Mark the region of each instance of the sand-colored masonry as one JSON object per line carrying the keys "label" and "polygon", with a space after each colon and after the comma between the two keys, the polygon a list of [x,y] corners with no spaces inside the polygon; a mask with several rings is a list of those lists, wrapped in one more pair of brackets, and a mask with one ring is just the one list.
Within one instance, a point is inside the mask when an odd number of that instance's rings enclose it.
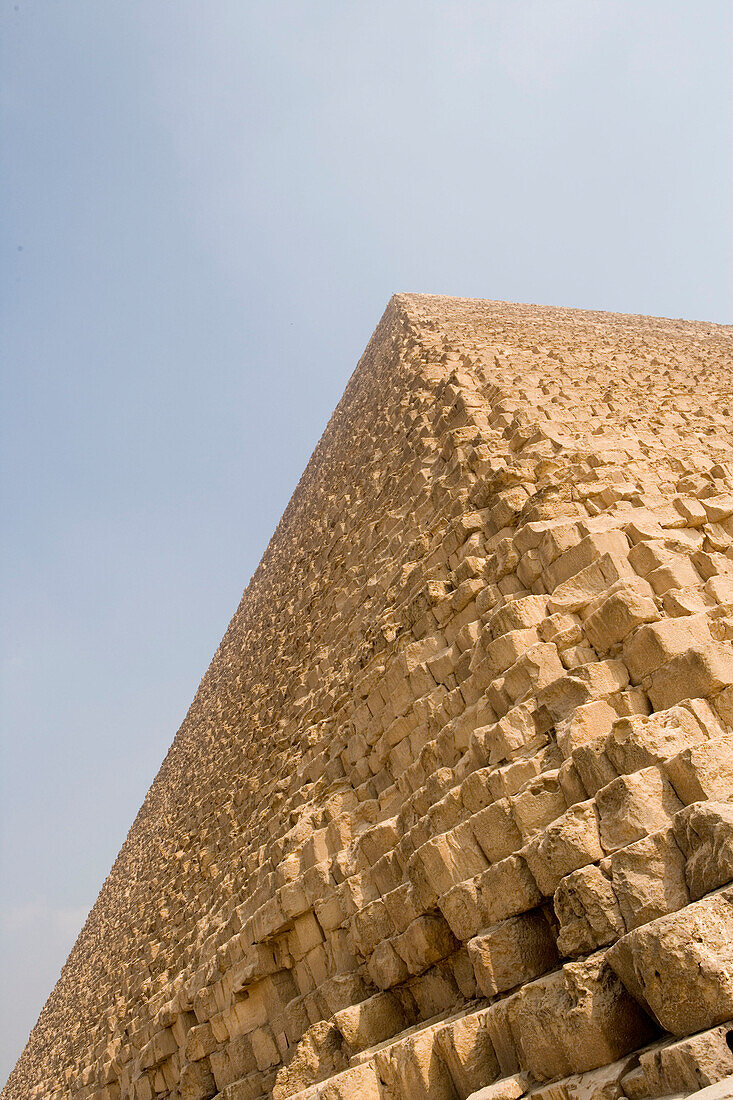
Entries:
{"label": "sand-colored masonry", "polygon": [[733,1057],[733,331],[717,325],[416,295],[393,298],[316,449],[4,1092],[2,1100],[287,1100],[463,1100],[480,1089],[482,1100],[630,1100],[699,1091],[726,1097]]}

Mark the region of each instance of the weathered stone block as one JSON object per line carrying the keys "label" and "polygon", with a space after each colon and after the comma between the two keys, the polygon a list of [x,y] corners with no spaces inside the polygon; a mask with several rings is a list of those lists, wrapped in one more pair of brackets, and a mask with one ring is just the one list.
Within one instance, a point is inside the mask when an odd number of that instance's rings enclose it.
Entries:
{"label": "weathered stone block", "polygon": [[664,710],[681,700],[691,698],[708,698],[733,683],[733,650],[724,642],[712,642],[703,646],[697,646],[673,658],[652,674],[648,694],[656,710]]}
{"label": "weathered stone block", "polygon": [[431,965],[456,950],[458,945],[448,925],[442,915],[438,913],[423,914],[410,924],[404,933],[398,936],[392,941],[396,952],[404,961],[410,974],[420,974]]}
{"label": "weathered stone block", "polygon": [[629,933],[608,950],[609,963],[636,999],[648,1006],[663,1028],[675,1035],[682,1036],[711,1027],[733,1017],[733,896],[730,890],[723,890],[691,904],[680,911],[660,918]]}
{"label": "weathered stone block", "polygon": [[614,942],[627,931],[608,871],[592,864],[570,873],[560,881],[554,896],[554,909],[559,922],[558,949],[562,956],[588,955],[598,948]]}
{"label": "weathered stone block", "polygon": [[644,1045],[654,1034],[653,1025],[613,973],[603,954],[599,953],[581,962],[568,963],[560,971],[528,984],[507,1000],[505,1010],[520,1066],[540,1081],[591,1070],[615,1061],[628,1052]]}
{"label": "weathered stone block", "polygon": [[695,900],[733,880],[733,802],[702,801],[693,803],[677,813],[674,819],[674,830],[677,843],[686,857],[685,875],[691,899]]}
{"label": "weathered stone block", "polygon": [[592,799],[574,805],[523,848],[522,853],[534,878],[544,895],[551,896],[564,876],[577,869],[601,859],[604,853],[600,838],[597,809]]}
{"label": "weathered stone block", "polygon": [[595,799],[600,819],[600,836],[602,845],[607,852],[615,851],[670,823],[674,815],[682,806],[669,781],[658,767],[650,767],[629,775],[622,775],[597,792]]}
{"label": "weathered stone block", "polygon": [[438,1054],[448,1069],[458,1096],[462,1100],[499,1076],[500,1070],[486,1024],[486,1010],[466,1015],[438,1029],[435,1035]]}
{"label": "weathered stone block", "polygon": [[554,934],[546,915],[542,910],[535,910],[506,920],[485,930],[468,942],[468,948],[479,988],[486,997],[491,997],[539,976],[554,966],[558,958]]}
{"label": "weathered stone block", "polygon": [[448,1069],[438,1054],[434,1036],[434,1028],[418,1033],[375,1053],[374,1058],[376,1070],[386,1089],[386,1097],[392,1100],[401,1100],[404,1096],[413,1097],[417,1100],[457,1100],[457,1093]]}
{"label": "weathered stone block", "polygon": [[676,842],[672,828],[664,828],[615,852],[608,861],[612,884],[627,930],[631,930],[656,918],[684,907],[690,900],[685,877],[685,857]]}
{"label": "weathered stone block", "polygon": [[516,851],[522,845],[522,838],[511,812],[511,805],[509,799],[499,799],[472,816],[470,821],[473,832],[489,863],[498,862]]}
{"label": "weathered stone block", "polygon": [[358,1052],[392,1037],[405,1028],[408,1022],[401,1002],[392,993],[382,992],[336,1013],[333,1019],[351,1051]]}
{"label": "weathered stone block", "polygon": [[691,745],[664,763],[664,769],[680,799],[687,805],[706,799],[725,800],[733,796],[733,736],[726,735]]}

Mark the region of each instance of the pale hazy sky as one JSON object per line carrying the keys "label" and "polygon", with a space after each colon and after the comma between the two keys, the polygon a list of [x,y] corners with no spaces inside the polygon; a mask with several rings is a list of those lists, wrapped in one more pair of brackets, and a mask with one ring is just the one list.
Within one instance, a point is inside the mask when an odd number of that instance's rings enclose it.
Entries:
{"label": "pale hazy sky", "polygon": [[2,802],[0,1082],[13,1065],[322,429],[391,293],[410,290],[724,321],[733,321],[732,3],[664,0],[122,0],[2,0],[2,502]]}

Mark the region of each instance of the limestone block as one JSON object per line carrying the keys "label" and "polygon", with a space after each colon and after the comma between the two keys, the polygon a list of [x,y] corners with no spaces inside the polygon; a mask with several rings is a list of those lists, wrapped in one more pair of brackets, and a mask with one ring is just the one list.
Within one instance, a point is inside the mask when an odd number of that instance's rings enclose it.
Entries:
{"label": "limestone block", "polygon": [[503,690],[512,702],[519,702],[531,693],[535,694],[563,673],[563,667],[559,659],[556,647],[553,643],[544,643],[540,642],[528,649],[505,673],[503,679]]}
{"label": "limestone block", "polygon": [[695,497],[687,496],[679,496],[674,498],[673,504],[676,509],[685,520],[688,527],[698,527],[706,523],[707,519],[707,515],[704,507]]}
{"label": "limestone block", "polygon": [[589,795],[593,795],[613,781],[618,775],[617,770],[611,761],[606,751],[608,744],[608,739],[607,735],[602,735],[576,747],[569,758],[576,770],[584,789]]}
{"label": "limestone block", "polygon": [[524,859],[520,856],[515,854],[494,864],[478,878],[478,893],[480,905],[485,917],[485,924],[492,924],[536,907],[541,899],[541,895]]}
{"label": "limestone block", "polygon": [[686,906],[690,899],[685,877],[685,857],[675,841],[673,829],[668,827],[653,833],[615,852],[607,861],[613,888],[627,931],[667,914]]}
{"label": "limestone block", "polygon": [[171,1055],[176,1052],[178,1048],[171,1028],[166,1028],[157,1032],[141,1051],[141,1064],[145,1069],[158,1065]]}
{"label": "limestone block", "polygon": [[733,687],[728,687],[713,699],[713,706],[715,711],[726,728],[733,731]]}
{"label": "limestone block", "polygon": [[289,919],[299,916],[308,911],[310,905],[303,886],[302,877],[284,884],[276,894],[280,906],[285,916]]}
{"label": "limestone block", "polygon": [[470,822],[473,833],[486,857],[492,863],[500,861],[519,849],[522,843],[521,835],[512,815],[510,800],[505,798],[489,804],[471,817]]}
{"label": "limestone block", "polygon": [[324,933],[329,933],[342,925],[346,919],[346,914],[341,905],[340,895],[334,894],[326,898],[317,900],[315,904],[315,916],[320,927]]}
{"label": "limestone block", "polygon": [[720,1024],[733,1016],[733,893],[724,889],[689,905],[677,912],[644,925],[627,934],[608,950],[608,962],[640,1003],[646,1003],[663,1028],[680,1037]]}
{"label": "limestone block", "polygon": [[546,732],[547,726],[541,722],[533,703],[524,703],[514,707],[497,722],[482,732],[481,742],[489,764],[496,764],[519,755],[525,755],[529,746],[540,745],[545,739],[541,736]]}
{"label": "limestone block", "polygon": [[324,938],[322,929],[314,913],[309,912],[296,919],[293,924],[293,933],[294,941],[293,946],[295,958],[301,957],[314,947],[320,945]]}
{"label": "limestone block", "polygon": [[690,1095],[693,1100],[730,1100],[733,1095],[733,1077],[727,1077],[722,1080]]}
{"label": "limestone block", "polygon": [[393,926],[387,909],[382,899],[378,899],[363,908],[353,917],[349,931],[350,941],[353,950],[364,958],[368,958],[380,941],[389,937],[393,931]]}
{"label": "limestone block", "polygon": [[512,855],[494,864],[483,874],[456,887],[440,898],[439,906],[456,938],[464,942],[468,940],[482,928],[536,907],[541,902],[541,895],[524,859],[516,855]]}
{"label": "limestone block", "polygon": [[544,772],[528,783],[524,789],[510,799],[512,816],[524,840],[528,839],[564,813],[567,806],[558,778],[557,770]]}
{"label": "limestone block", "polygon": [[620,908],[607,870],[592,864],[570,873],[561,880],[554,894],[554,910],[560,926],[557,944],[560,954],[564,956],[586,955],[605,945],[615,942],[626,930]]}
{"label": "limestone block", "polygon": [[539,888],[545,896],[551,897],[566,874],[602,859],[604,852],[600,841],[598,814],[593,800],[587,800],[574,805],[523,848],[522,852],[531,873]]}
{"label": "limestone block", "polygon": [[558,586],[590,565],[593,561],[606,555],[621,560],[629,554],[629,542],[623,531],[612,530],[588,535],[573,547],[563,553],[549,566],[545,569],[543,576],[549,591],[554,591]]}
{"label": "limestone block", "polygon": [[253,1053],[257,1064],[257,1068],[262,1072],[278,1065],[281,1060],[277,1045],[271,1028],[267,1026],[255,1028],[251,1035],[250,1039]]}
{"label": "limestone block", "polygon": [[664,771],[668,775],[679,798],[687,805],[706,799],[728,800],[733,794],[733,736],[727,735],[700,742],[684,749],[664,764]]}
{"label": "limestone block", "polygon": [[394,817],[372,825],[358,838],[356,848],[364,854],[368,865],[374,865],[386,854],[391,853],[399,842],[401,831],[398,819]]}
{"label": "limestone block", "polygon": [[595,662],[597,658],[596,651],[589,645],[582,644],[564,650],[560,655],[563,666],[569,670],[585,665],[591,662]]}
{"label": "limestone block", "polygon": [[487,1028],[485,1010],[462,1016],[437,1030],[435,1036],[438,1054],[447,1067],[459,1098],[463,1100],[475,1091],[498,1077],[500,1070]]}
{"label": "limestone block", "polygon": [[616,1061],[629,1052],[645,1044],[653,1035],[653,1026],[610,968],[602,952],[581,961],[567,964],[559,971],[524,986],[504,1002],[504,1009],[521,1068],[529,1072],[539,1081],[585,1072]]}
{"label": "limestone block", "polygon": [[600,820],[600,839],[605,850],[611,853],[669,824],[682,805],[670,783],[659,767],[649,767],[633,774],[621,776],[597,792],[595,798]]}
{"label": "limestone block", "polygon": [[355,1096],[362,1100],[382,1100],[383,1090],[373,1063],[367,1062],[360,1065],[356,1065],[334,1075],[319,1085],[314,1090],[319,1100],[352,1100]]}
{"label": "limestone block", "polygon": [[674,1093],[687,1093],[715,1083],[733,1075],[733,1055],[730,1044],[733,1028],[729,1022],[721,1026],[675,1042],[653,1047],[638,1056],[647,1096],[659,1096]]}
{"label": "limestone block", "polygon": [[444,797],[432,805],[426,816],[427,820],[426,824],[433,836],[450,831],[466,817],[462,801],[459,787],[452,787]]}
{"label": "limestone block", "polygon": [[667,619],[640,627],[625,642],[623,648],[623,658],[634,683],[639,683],[672,658],[685,652],[695,645],[703,645],[711,640],[709,621],[706,615],[693,615],[683,618]]}
{"label": "limestone block", "polygon": [[221,1100],[258,1100],[264,1094],[270,1090],[274,1081],[274,1075],[264,1075],[258,1072],[233,1082],[221,1090],[220,1096]]}
{"label": "limestone block", "polygon": [[207,1060],[197,1060],[184,1066],[181,1072],[178,1084],[178,1089],[182,1100],[209,1100],[217,1094],[217,1087]]}
{"label": "limestone block", "polygon": [[487,623],[492,638],[497,638],[511,631],[531,628],[543,620],[546,613],[546,597],[541,595],[532,595],[506,603],[493,612]]}
{"label": "limestone block", "polygon": [[370,957],[367,965],[368,975],[376,987],[382,990],[390,989],[406,980],[409,975],[405,962],[397,953],[389,940],[385,940],[377,945]]}
{"label": "limestone block", "polygon": [[695,900],[733,880],[733,802],[701,801],[687,806],[676,814],[674,820],[674,829],[677,842],[686,857],[685,875],[691,899]]}
{"label": "limestone block", "polygon": [[527,784],[544,772],[557,770],[562,762],[562,756],[555,745],[549,744],[536,751],[532,751],[530,756],[512,761],[493,770],[488,779],[489,786],[495,799],[512,796],[519,793]]}
{"label": "limestone block", "polygon": [[[348,1060],[343,1048],[343,1037],[335,1025],[325,1020],[321,1020],[310,1027],[299,1042],[289,1063],[278,1070],[272,1092],[273,1100],[282,1100],[297,1093],[338,1072],[347,1068]],[[261,1036],[254,1032],[252,1038],[252,1045],[259,1069],[263,1071],[279,1062],[279,1055],[271,1050],[265,1033]]]}
{"label": "limestone block", "polygon": [[209,1022],[192,1027],[188,1034],[185,1046],[185,1056],[188,1062],[197,1061],[212,1053],[216,1048],[217,1043]]}
{"label": "limestone block", "polygon": [[420,916],[410,924],[406,930],[392,941],[395,950],[405,963],[410,974],[420,974],[430,965],[447,956],[459,946],[441,913],[429,913]]}
{"label": "limestone block", "polygon": [[[402,998],[416,1008],[418,1017],[422,1020],[443,1017],[455,1010],[462,1002],[463,995],[458,986],[453,968],[452,962],[456,955],[437,963],[418,975],[412,976],[398,993]],[[472,988],[475,997],[475,981]]]}
{"label": "limestone block", "polygon": [[[422,856],[421,850],[423,843],[406,861],[406,869],[416,906],[421,911],[428,911],[435,907],[439,894],[434,885]],[[440,853],[433,850],[428,854],[427,862],[440,877],[440,881],[448,880],[452,883],[449,875],[440,862]],[[422,832],[417,825],[417,831]]]}
{"label": "limestone block", "polygon": [[449,967],[462,997],[467,1001],[474,1000],[478,995],[475,976],[466,947],[461,947],[458,951],[454,952],[445,962],[437,965]]}
{"label": "limestone block", "polygon": [[580,706],[598,699],[606,698],[623,689],[628,685],[628,673],[622,662],[615,660],[608,660],[589,664],[574,669],[571,673],[564,674],[538,693],[538,703],[546,708],[557,723],[567,719]]}
{"label": "limestone block", "polygon": [[708,521],[712,523],[718,523],[729,518],[733,513],[733,493],[725,493],[710,497],[701,501],[706,513]]}
{"label": "limestone block", "polygon": [[513,1074],[494,1083],[479,1089],[469,1096],[467,1100],[521,1100],[528,1090],[527,1082],[521,1074]]}
{"label": "limestone block", "polygon": [[577,522],[564,517],[556,519],[527,525],[528,530],[522,541],[538,539],[535,543],[540,549],[544,564],[549,565],[560,556],[578,544],[582,538]]}
{"label": "limestone block", "polygon": [[662,595],[662,606],[665,613],[673,618],[698,614],[708,611],[714,604],[714,597],[710,596],[701,587],[689,587],[680,589],[670,589]]}
{"label": "limestone block", "polygon": [[326,1008],[331,1015],[352,1005],[359,1003],[367,997],[370,991],[367,987],[362,975],[357,973],[348,973],[329,978],[319,989],[318,993]]}
{"label": "limestone block", "polygon": [[558,780],[567,804],[569,807],[586,799],[588,794],[572,758],[563,762],[558,770]]}
{"label": "limestone block", "polygon": [[606,593],[609,588],[618,581],[629,579],[629,575],[633,575],[633,571],[625,559],[617,559],[605,553],[603,556],[558,586],[547,600],[547,609],[550,614],[580,612],[600,596]]}
{"label": "limestone block", "polygon": [[284,928],[288,924],[288,919],[282,910],[277,896],[273,896],[256,911],[252,918],[252,934],[254,942],[259,942],[265,940]]}
{"label": "limestone block", "polygon": [[733,652],[730,645],[723,642],[713,642],[706,645],[697,646],[673,658],[651,675],[651,682],[648,693],[655,709],[663,710],[684,699],[695,698],[708,698],[733,683]]}
{"label": "limestone block", "polygon": [[216,1051],[210,1055],[209,1059],[211,1070],[214,1075],[218,1089],[224,1089],[233,1082],[254,1073],[258,1070],[249,1035],[242,1035],[224,1047],[221,1051]]}
{"label": "limestone block", "polygon": [[375,1052],[374,1061],[377,1073],[384,1085],[384,1100],[402,1100],[405,1096],[419,1100],[457,1100],[457,1093],[447,1067],[437,1053],[433,1027],[405,1038],[397,1043]]}
{"label": "limestone block", "polygon": [[608,734],[619,716],[609,702],[602,699],[583,704],[576,708],[568,718],[556,724],[557,743],[564,757],[568,758],[578,746]]}
{"label": "limestone block", "polygon": [[349,974],[359,968],[359,961],[357,957],[349,947],[349,936],[346,929],[338,929],[330,934],[326,946],[326,951],[329,962],[329,968],[332,973]]}
{"label": "limestone block", "polygon": [[705,583],[705,591],[708,596],[718,604],[725,606],[729,606],[733,605],[733,578],[729,575],[714,576]]}
{"label": "limestone block", "polygon": [[646,579],[657,595],[662,595],[670,590],[696,586],[702,584],[702,579],[688,558],[680,555],[670,555],[668,561],[659,567],[652,570],[646,574]]}
{"label": "limestone block", "polygon": [[614,723],[611,733],[606,742],[605,751],[619,774],[627,774],[664,761],[689,745],[705,738],[706,732],[690,710],[682,706],[676,706],[664,711],[658,711],[650,715],[632,715],[620,719]]}
{"label": "limestone block", "polygon": [[404,883],[396,889],[384,895],[383,901],[388,913],[393,927],[397,933],[404,931],[412,920],[421,914],[415,896],[414,889],[410,883]]}
{"label": "limestone block", "polygon": [[690,557],[697,571],[706,582],[714,578],[720,577],[729,578],[733,572],[733,561],[727,556],[716,551],[708,544],[708,549],[695,551]]}
{"label": "limestone block", "polygon": [[380,992],[360,1002],[335,1013],[334,1021],[351,1051],[356,1053],[392,1037],[405,1028],[408,1022],[402,1004],[394,995],[388,992]]}
{"label": "limestone block", "polygon": [[485,653],[495,675],[502,673],[509,669],[529,647],[539,642],[539,638],[536,628],[531,627],[525,629],[509,631],[488,643],[485,648]]}
{"label": "limestone block", "polygon": [[492,802],[494,798],[487,781],[490,773],[489,767],[482,767],[466,776],[461,785],[461,796],[464,806],[470,814],[475,813]]}
{"label": "limestone block", "polygon": [[476,875],[487,867],[488,863],[475,838],[469,822],[465,822],[449,832],[428,841],[416,853],[424,868],[430,884],[438,894],[445,893],[453,885]]}
{"label": "limestone block", "polygon": [[623,1088],[621,1082],[632,1063],[632,1059],[626,1058],[606,1066],[580,1074],[575,1074],[532,1090],[531,1094],[532,1100],[613,1100],[623,1097]]}
{"label": "limestone block", "polygon": [[464,943],[487,923],[480,898],[479,887],[479,879],[475,878],[457,885],[440,898],[438,902],[439,907],[456,939]]}
{"label": "limestone block", "polygon": [[474,969],[478,986],[485,996],[490,997],[537,977],[553,967],[557,961],[557,951],[552,928],[543,910],[535,910],[508,919],[485,930],[468,942],[468,950]]}

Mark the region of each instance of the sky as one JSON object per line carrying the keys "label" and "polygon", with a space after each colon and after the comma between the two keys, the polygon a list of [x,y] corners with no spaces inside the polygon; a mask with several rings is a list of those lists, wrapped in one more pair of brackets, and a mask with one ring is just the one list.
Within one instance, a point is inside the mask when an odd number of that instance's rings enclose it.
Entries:
{"label": "sky", "polygon": [[1,699],[0,902],[0,1083],[13,1066],[316,442],[391,294],[406,290],[733,322],[732,4],[667,0],[142,0],[0,0],[2,131],[0,258],[2,361],[0,476]]}

